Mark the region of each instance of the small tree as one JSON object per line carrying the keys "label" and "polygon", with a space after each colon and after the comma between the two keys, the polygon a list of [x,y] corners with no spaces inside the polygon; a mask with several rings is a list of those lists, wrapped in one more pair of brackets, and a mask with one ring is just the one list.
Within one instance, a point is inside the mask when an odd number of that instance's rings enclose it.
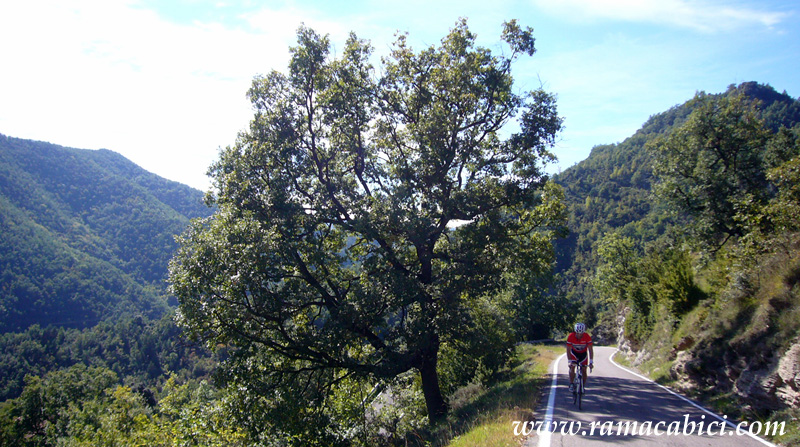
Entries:
{"label": "small tree", "polygon": [[631,284],[640,280],[638,266],[639,258],[635,250],[635,243],[631,238],[623,236],[618,232],[612,232],[600,239],[597,244],[598,265],[595,275],[592,279],[593,285],[604,301],[614,304],[625,303],[629,298],[626,293]]}
{"label": "small tree", "polygon": [[793,129],[782,128],[770,142],[767,158],[771,167],[767,173],[767,178],[777,190],[777,194],[770,202],[765,210],[771,230],[778,232],[797,231],[800,227],[800,185],[800,125],[795,125]]}
{"label": "small tree", "polygon": [[[239,379],[293,389],[276,401],[324,399],[324,390],[347,377],[392,378],[411,369],[419,372],[429,417],[434,422],[447,414],[436,368],[441,343],[469,336],[475,325],[470,321],[469,302],[503,288],[503,272],[519,269],[538,269],[541,234],[563,227],[563,208],[554,205],[560,198],[542,170],[544,163],[554,158],[548,150],[561,126],[553,97],[540,89],[522,96],[512,91],[511,64],[520,54],[534,54],[532,31],[507,22],[502,36],[511,49],[506,57],[475,46],[475,37],[463,20],[436,46],[415,53],[401,34],[378,74],[372,66],[370,44],[351,35],[338,59],[330,59],[328,39],[305,27],[298,30],[298,45],[292,48],[288,74],[274,72],[256,78],[248,94],[256,112],[250,126],[211,168],[214,188],[209,198],[219,209],[212,218],[195,222],[179,240],[181,246],[170,266],[171,289],[180,301],[180,321],[197,336],[211,343],[240,347],[234,358],[249,359],[248,372],[261,375]],[[516,133],[500,131],[513,120],[519,124]]]}

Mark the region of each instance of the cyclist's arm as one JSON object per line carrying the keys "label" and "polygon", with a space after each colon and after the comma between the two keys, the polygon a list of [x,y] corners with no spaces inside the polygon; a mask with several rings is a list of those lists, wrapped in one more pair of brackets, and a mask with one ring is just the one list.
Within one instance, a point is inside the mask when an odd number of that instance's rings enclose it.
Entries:
{"label": "cyclist's arm", "polygon": [[589,363],[590,365],[593,364],[594,356],[593,348],[593,344],[589,344],[588,348],[589,356]]}

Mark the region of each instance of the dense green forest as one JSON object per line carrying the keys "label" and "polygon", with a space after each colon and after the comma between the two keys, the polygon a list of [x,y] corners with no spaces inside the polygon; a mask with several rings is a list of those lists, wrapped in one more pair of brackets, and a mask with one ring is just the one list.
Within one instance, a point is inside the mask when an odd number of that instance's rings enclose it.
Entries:
{"label": "dense green forest", "polygon": [[194,378],[208,378],[214,367],[212,356],[208,351],[181,338],[181,331],[174,322],[174,312],[169,312],[159,319],[149,320],[139,316],[123,316],[116,319],[110,319],[90,328],[78,329],[50,325],[46,327],[34,325],[21,332],[0,334],[0,374],[4,379],[0,393],[0,401],[20,396],[25,384],[25,379],[27,375],[45,376],[48,372],[81,364],[107,368],[117,374],[119,378],[132,387],[152,387],[160,384],[172,374],[181,379]]}
{"label": "dense green forest", "polygon": [[[772,391],[758,388],[759,377],[771,374],[800,335],[800,101],[752,81],[717,94],[699,93],[691,100],[655,115],[623,143],[596,146],[587,159],[548,180],[541,165],[561,124],[552,96],[539,90],[524,98],[511,93],[510,63],[520,54],[534,54],[531,32],[510,22],[502,32],[512,57],[495,58],[472,46],[474,37],[463,22],[438,46],[415,54],[400,37],[382,83],[370,83],[369,45],[352,37],[341,59],[327,60],[328,40],[305,28],[299,32],[289,79],[278,72],[255,79],[249,96],[258,112],[250,127],[210,170],[216,184],[205,205],[201,192],[150,174],[114,152],[80,150],[0,135],[0,412],[0,445],[426,445],[437,422],[452,423],[447,404],[508,374],[514,342],[562,334],[577,317],[584,320],[602,340],[620,344],[639,368],[737,416],[792,419],[798,411]],[[395,151],[388,161],[368,156],[358,137],[374,137]],[[519,109],[523,129],[501,144],[494,132]],[[309,97],[328,115],[294,117]],[[345,151],[302,146],[322,136]],[[373,136],[365,117],[382,114]],[[432,92],[445,93],[452,103],[444,108]],[[373,405],[379,395],[391,396],[393,405]],[[434,148],[404,159],[407,148]],[[448,218],[471,223],[447,227]],[[464,120],[448,135],[449,122]]]}
{"label": "dense green forest", "polygon": [[0,231],[3,235],[0,245],[0,331],[5,332],[23,330],[33,324],[80,328],[91,327],[108,317],[131,314],[157,318],[167,311],[165,283],[167,264],[176,246],[174,236],[180,233],[192,218],[209,215],[211,210],[203,204],[201,192],[146,172],[120,155],[108,150],[93,151],[73,149],[45,143],[0,136]]}

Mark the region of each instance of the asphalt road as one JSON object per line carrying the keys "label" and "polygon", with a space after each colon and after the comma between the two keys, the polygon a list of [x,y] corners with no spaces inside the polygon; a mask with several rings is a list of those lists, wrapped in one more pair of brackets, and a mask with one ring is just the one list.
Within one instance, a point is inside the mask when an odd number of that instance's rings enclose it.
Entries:
{"label": "asphalt road", "polygon": [[[558,367],[554,382],[557,386],[545,393],[542,407],[537,412],[541,425],[517,426],[517,431],[523,433],[527,428],[531,434],[525,443],[526,447],[581,446],[620,444],[633,447],[661,445],[674,446],[723,446],[764,447],[772,444],[745,434],[737,435],[736,420],[731,425],[723,422],[728,419],[707,412],[650,381],[618,366],[610,361],[615,348],[595,347],[594,371],[589,374],[582,410],[573,404],[572,394],[568,392],[568,368],[565,356],[554,362]],[[536,433],[540,426],[554,428],[555,432],[549,433],[543,428]],[[749,427],[743,424],[740,431],[747,432]],[[753,425],[754,433],[758,426]]]}

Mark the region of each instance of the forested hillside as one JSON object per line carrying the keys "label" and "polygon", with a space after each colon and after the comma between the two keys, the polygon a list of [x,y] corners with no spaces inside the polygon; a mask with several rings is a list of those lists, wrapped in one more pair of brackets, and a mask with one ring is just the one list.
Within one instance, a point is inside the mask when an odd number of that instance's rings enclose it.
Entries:
{"label": "forested hillside", "polygon": [[[561,274],[560,290],[563,296],[581,302],[587,302],[590,309],[603,299],[591,284],[599,259],[596,252],[598,240],[610,232],[617,231],[622,235],[632,238],[643,248],[645,244],[654,242],[668,231],[676,217],[663,202],[657,200],[652,191],[654,181],[653,170],[654,152],[646,149],[647,145],[669,134],[683,123],[697,106],[697,102],[688,101],[661,113],[651,116],[635,134],[620,143],[595,146],[588,158],[556,176],[555,180],[564,187],[569,213],[570,236],[556,242],[558,258],[557,271]],[[791,128],[800,121],[800,102],[785,94],[779,93],[769,86],[749,82],[736,86],[732,86],[723,94],[702,94],[712,99],[740,93],[758,102],[757,108],[767,127],[775,133],[781,126]],[[588,316],[595,317],[592,310]]]}
{"label": "forested hillside", "polygon": [[165,279],[167,264],[175,248],[174,236],[183,231],[190,219],[210,214],[210,210],[203,204],[201,192],[147,172],[115,152],[71,149],[47,143],[18,139],[0,135],[0,252],[0,331],[5,332],[23,330],[32,324],[65,326],[78,328],[89,327],[108,317],[130,314],[158,317],[166,311]]}
{"label": "forested hillside", "polygon": [[[73,444],[86,435],[92,444],[103,438],[120,446],[137,443],[120,432],[120,425],[137,424],[135,416],[150,414],[159,397],[164,399],[159,419],[147,436],[152,441],[171,431],[176,438],[198,439],[193,424],[210,422],[212,411],[202,408],[215,399],[217,391],[201,380],[207,379],[221,358],[182,338],[167,296],[166,267],[176,248],[175,237],[185,229],[191,219],[210,215],[213,210],[203,203],[203,192],[149,173],[118,154],[108,150],[81,150],[0,135],[0,358],[0,446],[50,445],[70,431]],[[186,411],[197,411],[197,417],[187,416]]]}

